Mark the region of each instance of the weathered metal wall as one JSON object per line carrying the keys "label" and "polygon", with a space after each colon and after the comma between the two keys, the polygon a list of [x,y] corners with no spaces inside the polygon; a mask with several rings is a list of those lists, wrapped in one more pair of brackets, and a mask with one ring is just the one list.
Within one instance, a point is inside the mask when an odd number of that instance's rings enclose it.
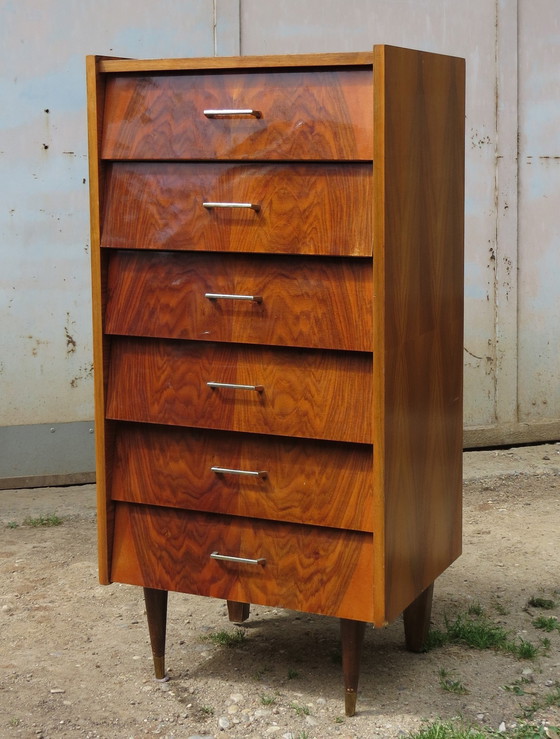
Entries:
{"label": "weathered metal wall", "polygon": [[[85,54],[142,57],[230,54],[238,53],[239,13],[237,1],[221,0],[218,23],[213,0],[78,0],[4,0],[0,5],[0,314],[2,333],[0,356],[0,476],[9,485],[24,477],[39,475],[51,483],[63,474],[93,471],[92,423],[93,403],[89,253],[89,223],[85,75]],[[76,454],[76,446],[68,443],[70,434],[77,434],[87,453]]]}
{"label": "weathered metal wall", "polygon": [[466,130],[466,328],[465,351],[465,426],[493,426],[496,422],[496,315],[497,291],[495,275],[497,257],[496,236],[496,174],[497,120],[496,97],[497,74],[496,25],[496,4],[487,0],[472,0],[466,3],[461,0],[384,0],[349,2],[334,0],[318,0],[302,3],[298,0],[287,0],[273,5],[255,0],[241,0],[241,50],[243,54],[254,54],[334,50],[347,51],[371,48],[374,43],[387,43],[465,57],[467,61],[467,86],[468,92]]}
{"label": "weathered metal wall", "polygon": [[52,438],[55,425],[74,424],[88,446],[92,401],[84,56],[88,53],[140,57],[283,53],[362,50],[383,42],[466,57],[467,64],[465,419],[467,444],[474,445],[558,438],[560,431],[560,278],[560,241],[557,212],[560,201],[560,38],[558,0],[306,0],[114,0],[41,0],[5,0],[0,5],[0,251],[0,310],[3,338],[0,359],[0,426],[6,439],[17,425],[22,453],[15,473],[12,454],[1,453],[11,444],[0,445],[0,478],[32,473],[41,467],[41,448],[51,461],[60,452]]}
{"label": "weathered metal wall", "polygon": [[529,424],[555,424],[560,417],[560,3],[554,0],[520,0],[519,31],[519,293],[518,307],[519,345],[519,376],[518,399],[519,421]]}

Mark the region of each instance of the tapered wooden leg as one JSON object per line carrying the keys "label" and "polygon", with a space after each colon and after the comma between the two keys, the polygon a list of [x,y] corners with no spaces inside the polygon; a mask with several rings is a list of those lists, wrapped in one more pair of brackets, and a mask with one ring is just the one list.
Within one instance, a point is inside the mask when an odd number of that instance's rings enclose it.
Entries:
{"label": "tapered wooden leg", "polygon": [[168,595],[168,591],[149,588],[144,588],[144,594],[148,625],[154,665],[155,676],[157,680],[164,681],[168,679],[165,669],[165,653],[166,631],[167,609]]}
{"label": "tapered wooden leg", "polygon": [[228,600],[227,603],[229,622],[241,623],[248,619],[250,611],[250,604],[248,603],[232,601]]}
{"label": "tapered wooden leg", "polygon": [[423,651],[429,630],[432,606],[434,583],[424,590],[405,610],[403,614],[406,646],[409,651],[418,652]]}
{"label": "tapered wooden leg", "polygon": [[361,653],[363,644],[366,624],[365,622],[341,618],[340,623],[342,658],[345,692],[345,712],[347,716],[354,716],[356,708],[357,692],[359,678]]}

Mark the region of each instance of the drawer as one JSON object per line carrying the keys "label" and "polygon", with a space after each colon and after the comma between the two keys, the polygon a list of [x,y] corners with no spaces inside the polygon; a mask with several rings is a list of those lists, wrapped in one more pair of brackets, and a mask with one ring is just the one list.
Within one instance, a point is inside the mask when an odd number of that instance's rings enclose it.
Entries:
{"label": "drawer", "polygon": [[[372,354],[292,349],[272,349],[240,345],[129,338],[123,337],[112,341],[107,397],[107,418],[124,420],[364,443],[372,442]],[[243,387],[210,387],[207,382],[228,383]]]}
{"label": "drawer", "polygon": [[[111,165],[108,175],[106,205],[103,217],[101,246],[116,248],[316,254],[348,256],[372,256],[372,212],[364,204],[372,201],[372,163],[318,164],[269,164],[119,162]],[[204,203],[231,204],[227,207],[204,207]]]}
{"label": "drawer", "polygon": [[[372,89],[373,77],[371,67],[349,69],[291,70],[218,73],[214,72],[141,75],[107,76],[101,151],[103,159],[288,159],[297,160],[372,159],[373,95]],[[213,115],[212,110],[251,112],[236,112]]]}
{"label": "drawer", "polygon": [[194,253],[115,251],[110,255],[105,330],[109,333],[152,337],[366,351],[372,351],[372,260],[331,258],[325,259],[285,256],[281,257]]}
{"label": "drawer", "polygon": [[[275,607],[280,607],[366,621],[372,621],[373,585],[373,534],[261,521],[124,503],[116,504],[111,580],[147,587],[183,592]],[[255,563],[217,560],[210,556],[215,553],[259,561]]]}
{"label": "drawer", "polygon": [[119,424],[115,432],[111,494],[113,500],[141,503],[258,518],[368,531],[372,530],[373,493],[372,488],[373,451],[372,446],[288,439],[245,434],[126,423]]}

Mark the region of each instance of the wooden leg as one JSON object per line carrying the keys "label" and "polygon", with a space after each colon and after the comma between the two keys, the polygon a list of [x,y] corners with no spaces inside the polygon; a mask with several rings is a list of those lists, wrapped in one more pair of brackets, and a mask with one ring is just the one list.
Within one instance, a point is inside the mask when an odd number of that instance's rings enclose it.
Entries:
{"label": "wooden leg", "polygon": [[250,611],[250,604],[248,603],[232,601],[228,600],[227,603],[229,622],[241,623],[248,619]]}
{"label": "wooden leg", "polygon": [[429,630],[433,597],[433,589],[434,587],[433,582],[429,587],[424,590],[405,610],[403,614],[406,646],[409,651],[418,652],[423,651]]}
{"label": "wooden leg", "polygon": [[360,660],[366,624],[365,622],[341,618],[340,621],[340,626],[342,653],[342,658],[345,692],[345,712],[347,716],[352,716],[355,714],[360,667]]}
{"label": "wooden leg", "polygon": [[149,588],[144,588],[144,594],[150,639],[153,657],[155,676],[157,680],[164,681],[168,680],[165,669],[165,652],[166,630],[168,591]]}

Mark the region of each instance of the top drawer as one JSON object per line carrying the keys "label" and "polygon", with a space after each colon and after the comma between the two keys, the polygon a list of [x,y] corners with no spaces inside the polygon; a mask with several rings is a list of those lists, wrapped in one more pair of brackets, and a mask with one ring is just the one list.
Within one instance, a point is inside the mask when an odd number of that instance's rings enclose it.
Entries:
{"label": "top drawer", "polygon": [[372,137],[373,113],[372,68],[361,67],[313,70],[228,72],[207,72],[142,75],[135,74],[107,77],[101,156],[107,159],[200,159],[267,160],[280,159],[303,160],[369,160],[373,158]]}

